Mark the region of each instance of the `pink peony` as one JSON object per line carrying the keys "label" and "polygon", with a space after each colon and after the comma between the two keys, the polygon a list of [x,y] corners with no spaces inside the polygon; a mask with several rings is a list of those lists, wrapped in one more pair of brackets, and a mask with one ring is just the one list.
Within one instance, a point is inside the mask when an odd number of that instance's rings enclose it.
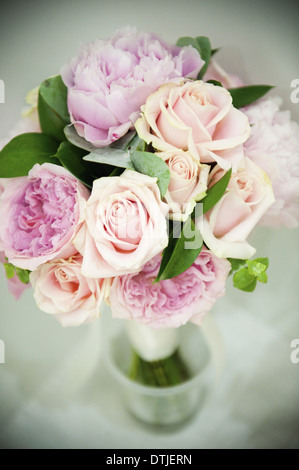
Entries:
{"label": "pink peony", "polygon": [[192,157],[203,163],[210,163],[217,162],[222,168],[227,169],[233,165],[236,167],[244,155],[242,144],[246,141],[250,133],[250,128],[247,116],[239,110],[233,107],[231,94],[224,88],[200,81],[188,81],[179,85],[170,83],[162,85],[157,92],[151,94],[142,108],[142,115],[135,125],[139,136],[149,144],[151,143],[155,149],[162,151],[171,151],[181,150],[188,151]]}
{"label": "pink peony", "polygon": [[266,172],[271,180],[275,197],[275,202],[264,215],[260,222],[261,225],[270,226],[284,226],[290,228],[297,227],[299,223],[299,125],[291,119],[289,111],[281,111],[280,107],[282,103],[282,99],[278,97],[268,97],[260,100],[254,104],[243,109],[252,125],[251,130],[251,134],[248,140],[244,145],[247,156],[263,168]]}
{"label": "pink peony", "polygon": [[3,222],[0,227],[0,238],[3,250],[12,264],[23,269],[34,270],[41,264],[51,259],[59,257],[69,257],[77,251],[73,245],[73,239],[80,226],[83,207],[89,195],[89,191],[75,177],[62,167],[52,164],[46,164],[40,165],[36,164],[25,177],[15,178],[8,182],[1,196],[0,205],[0,217]]}
{"label": "pink peony", "polygon": [[83,47],[77,57],[73,58],[70,63],[62,68],[61,73],[64,82],[68,88],[68,107],[71,119],[79,135],[99,147],[105,146],[118,139],[125,134],[132,128],[140,113],[140,107],[145,101],[147,97],[163,83],[170,81],[176,81],[186,76],[195,78],[204,63],[195,49],[190,46],[181,48],[176,46],[170,46],[155,34],[139,33],[133,28],[128,27],[119,31],[109,40],[98,40]]}
{"label": "pink peony", "polygon": [[217,299],[225,294],[225,284],[231,265],[227,260],[220,259],[207,249],[203,249],[193,265],[183,273],[171,279],[153,283],[158,273],[162,255],[157,255],[146,264],[139,273],[125,275],[115,278],[112,284],[109,298],[113,317],[128,319],[132,319],[153,328],[175,328],[185,324],[189,321],[200,324],[202,318],[212,307]]}
{"label": "pink peony", "polygon": [[56,259],[43,264],[30,274],[30,280],[34,290],[34,297],[38,307],[47,313],[52,314],[60,321],[63,326],[77,326],[91,321],[100,315],[99,309],[101,302],[108,294],[110,284],[110,280],[106,279],[92,279],[84,277],[81,272],[82,256],[77,254],[68,259]]}
{"label": "pink peony", "polygon": [[166,247],[168,242],[167,227],[165,215],[168,207],[160,200],[160,193],[155,179],[134,171],[126,170],[120,177],[103,177],[94,181],[91,195],[87,203],[85,213],[85,222],[75,238],[75,245],[77,249],[83,256],[82,272],[85,276],[94,278],[111,277],[137,271],[150,259]]}

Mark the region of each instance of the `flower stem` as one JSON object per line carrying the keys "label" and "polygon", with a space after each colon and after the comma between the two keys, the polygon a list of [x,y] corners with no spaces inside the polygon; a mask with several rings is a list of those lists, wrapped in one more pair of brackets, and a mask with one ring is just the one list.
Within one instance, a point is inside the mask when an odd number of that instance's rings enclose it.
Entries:
{"label": "flower stem", "polygon": [[187,380],[191,377],[191,373],[177,350],[170,356],[163,359],[152,361],[146,361],[139,356],[133,349],[132,351],[132,359],[129,373],[129,377],[133,380],[142,384],[151,386],[162,387],[172,386],[180,384]]}

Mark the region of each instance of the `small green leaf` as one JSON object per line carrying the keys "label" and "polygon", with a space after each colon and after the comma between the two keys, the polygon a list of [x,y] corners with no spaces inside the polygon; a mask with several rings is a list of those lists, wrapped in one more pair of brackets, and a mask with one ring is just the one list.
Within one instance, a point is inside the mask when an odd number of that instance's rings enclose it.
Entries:
{"label": "small green leaf", "polygon": [[258,280],[263,283],[267,283],[268,279],[268,277],[266,273],[267,272],[264,272],[260,273],[257,277]]}
{"label": "small green leaf", "polygon": [[47,134],[54,137],[60,141],[64,140],[64,134],[63,130],[66,124],[70,122],[70,119],[67,106],[67,88],[63,82],[61,76],[57,75],[58,76],[51,77],[43,81],[39,88],[38,103],[38,110],[40,123],[42,131]]}
{"label": "small green leaf", "polygon": [[233,277],[233,283],[234,287],[247,292],[251,292],[255,289],[257,282],[257,278],[253,275],[249,273],[247,268],[245,267],[235,273]]}
{"label": "small green leaf", "polygon": [[241,108],[250,104],[261,98],[263,96],[273,88],[273,86],[267,85],[249,85],[251,86],[246,86],[235,88],[228,89],[232,97],[233,103],[234,108]]}
{"label": "small green leaf", "polygon": [[203,241],[200,233],[196,227],[192,219],[189,216],[177,238],[174,237],[174,232],[170,235],[169,242],[163,253],[159,272],[155,281],[156,282],[172,278],[186,271],[194,262],[200,253],[203,245]]}
{"label": "small green leaf", "polygon": [[66,125],[64,128],[64,134],[67,140],[75,146],[85,150],[89,152],[96,150],[96,147],[91,143],[82,137],[78,135],[77,131],[73,125]]}
{"label": "small green leaf", "polygon": [[42,164],[47,162],[50,163],[59,164],[58,160],[51,156],[56,153],[57,147],[57,141],[48,135],[40,133],[25,133],[17,136],[10,141],[0,152],[0,178],[8,178],[28,175],[29,170],[37,163]]}
{"label": "small green leaf", "polygon": [[30,280],[30,272],[29,270],[25,270],[18,268],[14,268],[16,269],[16,273],[20,281],[25,284],[29,284]]}
{"label": "small green leaf", "polygon": [[5,269],[6,273],[6,277],[9,279],[13,278],[15,274],[15,267],[10,263],[4,263],[3,265]]}
{"label": "small green leaf", "polygon": [[231,264],[232,271],[236,271],[240,269],[240,268],[246,264],[246,260],[242,259],[230,258],[228,258],[228,260]]}
{"label": "small green leaf", "polygon": [[139,172],[145,174],[149,176],[158,178],[157,183],[161,194],[161,198],[163,198],[167,190],[170,180],[170,172],[168,167],[166,163],[159,157],[156,154],[148,152],[134,151],[131,155],[131,160],[134,166],[134,169]]}
{"label": "small green leaf", "polygon": [[248,270],[249,273],[257,277],[260,274],[264,272],[267,268],[265,264],[258,262],[255,260],[247,260]]}

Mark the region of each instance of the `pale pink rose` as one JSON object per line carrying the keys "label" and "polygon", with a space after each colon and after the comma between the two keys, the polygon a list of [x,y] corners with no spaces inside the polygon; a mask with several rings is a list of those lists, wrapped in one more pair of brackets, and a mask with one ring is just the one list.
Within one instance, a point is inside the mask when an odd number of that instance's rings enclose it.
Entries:
{"label": "pale pink rose", "polygon": [[146,264],[139,273],[132,274],[116,277],[112,284],[109,299],[113,317],[133,320],[153,328],[175,328],[185,324],[189,321],[200,324],[203,317],[211,309],[218,298],[224,295],[226,279],[231,268],[230,263],[226,260],[217,258],[213,253],[203,248],[200,254],[192,266],[183,273],[171,279],[161,281],[157,283],[153,283],[159,271],[161,259],[161,255],[157,255]]}
{"label": "pale pink rose", "polygon": [[[7,284],[9,292],[13,295],[16,300],[20,300],[19,299],[25,290],[29,287],[30,287],[30,284],[26,284],[20,281],[20,280],[16,274],[12,277],[13,278],[7,279]],[[6,261],[4,252],[0,252],[0,263],[5,263]]]}
{"label": "pale pink rose", "polygon": [[265,170],[272,182],[275,199],[275,202],[264,215],[260,221],[260,225],[276,227],[283,226],[290,228],[298,227],[299,223],[299,124],[291,120],[290,111],[284,111],[280,110],[282,99],[279,97],[264,98],[249,106],[243,109],[252,124],[250,137],[244,145],[247,156]]}
{"label": "pale pink rose", "polygon": [[7,182],[0,201],[0,217],[2,221],[0,228],[0,238],[5,255],[13,265],[23,269],[34,270],[41,264],[51,259],[59,257],[69,257],[77,251],[73,244],[73,240],[81,224],[84,205],[90,194],[86,187],[81,183],[69,172],[62,167],[48,163],[41,165],[36,164],[30,171],[27,176],[15,178]]}
{"label": "pale pink rose", "polygon": [[126,170],[120,177],[104,177],[94,181],[91,195],[87,203],[85,211],[85,222],[74,241],[77,249],[83,256],[82,272],[86,277],[111,277],[122,274],[138,271],[142,265],[162,250],[168,244],[167,227],[165,215],[167,210],[166,204],[161,201],[156,179],[131,170]]}
{"label": "pale pink rose", "polygon": [[193,159],[188,152],[180,151],[157,152],[157,155],[165,161],[170,171],[170,182],[166,193],[164,199],[169,208],[169,217],[175,220],[180,220],[185,221],[194,208],[197,202],[204,197],[206,193],[210,168],[208,165],[201,164],[198,160]]}
{"label": "pale pink rose", "polygon": [[110,284],[110,280],[106,279],[93,279],[83,276],[81,271],[82,259],[81,255],[77,254],[68,259],[56,259],[43,264],[30,274],[30,281],[34,289],[34,296],[37,306],[44,312],[54,315],[59,322],[64,326],[76,326],[90,322],[100,316],[100,306],[103,300],[108,296]]}
{"label": "pale pink rose", "polygon": [[[256,250],[247,241],[248,236],[267,210],[275,200],[271,183],[267,175],[259,166],[252,162],[249,158],[245,157],[244,164],[235,172],[233,172],[226,191],[222,197],[211,210],[197,220],[197,225],[202,234],[203,239],[206,245],[218,256],[222,258],[228,257],[242,259],[248,259],[252,257]],[[224,172],[221,168],[215,167],[210,176],[210,185],[212,185],[222,177]]]}
{"label": "pale pink rose", "polygon": [[190,46],[180,47],[168,44],[155,34],[139,32],[134,28],[128,27],[116,32],[109,40],[97,40],[82,47],[77,56],[71,60],[70,64],[63,67],[61,71],[62,78],[68,89],[68,109],[73,123],[79,135],[99,147],[105,146],[125,135],[134,124],[140,113],[140,107],[145,101],[147,97],[163,83],[170,81],[176,81],[186,76],[195,78],[204,63],[197,50]]}
{"label": "pale pink rose", "polygon": [[217,162],[222,168],[227,169],[233,165],[236,166],[244,156],[243,145],[250,133],[250,128],[247,116],[239,110],[233,107],[231,94],[224,88],[200,81],[188,81],[179,85],[170,83],[161,86],[158,91],[150,95],[142,109],[142,115],[135,126],[139,136],[149,144],[151,143],[155,149],[164,151],[180,149],[188,152],[202,163],[208,163]]}
{"label": "pale pink rose", "polygon": [[224,87],[228,89],[233,88],[244,86],[244,83],[240,77],[236,75],[227,73],[214,59],[211,59],[208,67],[206,72],[204,76],[204,81],[213,80],[219,81],[222,85]]}

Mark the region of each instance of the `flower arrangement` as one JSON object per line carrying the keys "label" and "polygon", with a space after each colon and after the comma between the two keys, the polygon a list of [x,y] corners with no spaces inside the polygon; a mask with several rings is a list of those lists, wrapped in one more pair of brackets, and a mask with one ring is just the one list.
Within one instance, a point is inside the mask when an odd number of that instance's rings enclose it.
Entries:
{"label": "flower arrangement", "polygon": [[[281,99],[268,94],[272,85],[246,85],[240,78],[225,72],[215,60],[217,49],[213,49],[207,37],[182,37],[172,46],[157,36],[128,27],[116,32],[109,40],[97,40],[82,47],[77,56],[61,69],[60,74],[46,79],[26,96],[28,107],[0,151],[0,243],[1,259],[6,271],[10,291],[18,298],[26,287],[32,286],[36,303],[41,310],[54,316],[65,326],[77,326],[99,317],[102,302],[110,305],[112,317],[130,320],[132,343],[137,345],[147,326],[151,332],[164,330],[168,335],[189,321],[200,326],[203,317],[223,294],[230,273],[235,287],[251,293],[259,282],[266,283],[269,260],[265,257],[253,258],[257,250],[247,240],[256,225],[297,227],[299,219],[299,127],[281,107]],[[175,340],[163,355],[169,360],[173,357]],[[142,347],[136,347],[142,357]]]}

